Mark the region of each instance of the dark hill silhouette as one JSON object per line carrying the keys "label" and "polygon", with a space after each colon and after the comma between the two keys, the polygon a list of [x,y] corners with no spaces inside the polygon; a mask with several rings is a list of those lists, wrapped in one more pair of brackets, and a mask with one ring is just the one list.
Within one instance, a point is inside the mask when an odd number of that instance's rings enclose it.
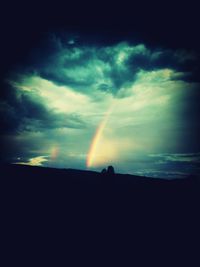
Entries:
{"label": "dark hill silhouette", "polygon": [[[3,199],[4,215],[0,214],[6,222],[2,229],[6,232],[5,247],[7,243],[14,245],[14,251],[23,251],[23,255],[29,255],[29,259],[35,258],[28,254],[36,248],[49,257],[52,244],[67,253],[68,257],[72,257],[74,262],[79,260],[83,262],[84,257],[93,261],[94,266],[104,266],[106,261],[110,267],[116,261],[122,266],[127,266],[127,262],[140,262],[140,266],[166,266],[180,266],[180,263],[184,263],[188,266],[195,266],[193,262],[198,251],[197,243],[199,231],[199,180],[191,177],[187,179],[168,180],[142,177],[132,175],[112,174],[111,176],[96,172],[70,169],[58,169],[17,165],[2,165],[1,169],[1,186]],[[156,263],[161,256],[161,261]],[[110,261],[105,260],[108,256]],[[81,266],[75,264],[72,266]]]}

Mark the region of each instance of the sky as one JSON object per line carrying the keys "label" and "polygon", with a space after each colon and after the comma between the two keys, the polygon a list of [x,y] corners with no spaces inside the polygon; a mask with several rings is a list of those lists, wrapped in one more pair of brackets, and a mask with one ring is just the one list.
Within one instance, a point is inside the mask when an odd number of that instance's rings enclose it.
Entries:
{"label": "sky", "polygon": [[[61,19],[55,21],[47,17],[48,25],[39,17],[37,24],[28,21],[28,35],[24,26],[18,31],[19,35],[15,45],[12,41],[15,36],[15,29],[12,23],[7,23],[6,38],[8,31],[12,30],[4,48],[9,52],[10,58],[4,55],[1,87],[2,95],[0,101],[1,129],[1,161],[5,162],[38,166],[95,170],[99,171],[112,164],[117,172],[165,178],[184,177],[190,174],[198,174],[200,168],[199,117],[200,113],[199,102],[200,98],[199,63],[199,53],[194,35],[189,34],[191,42],[186,38],[184,43],[180,29],[180,36],[176,35],[174,31],[167,35],[158,34],[162,32],[161,26],[155,28],[154,19],[151,23],[151,31],[142,24],[138,28],[133,24],[127,24],[127,18],[124,14],[121,18],[126,18],[124,23],[119,23],[119,18],[112,26],[106,21],[102,24],[93,18],[93,26],[90,26],[88,16],[84,25],[80,24],[83,17],[79,16],[79,23],[73,24],[69,20]],[[109,25],[108,30],[102,29],[105,24]],[[162,24],[164,30],[167,24]],[[116,28],[117,23],[120,27]]]}

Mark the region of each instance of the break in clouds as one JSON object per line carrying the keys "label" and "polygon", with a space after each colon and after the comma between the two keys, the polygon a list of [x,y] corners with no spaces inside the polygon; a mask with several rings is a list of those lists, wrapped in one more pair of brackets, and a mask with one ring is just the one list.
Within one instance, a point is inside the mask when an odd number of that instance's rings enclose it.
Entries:
{"label": "break in clouds", "polygon": [[[52,167],[89,169],[100,170],[106,165],[113,164],[117,172],[147,175],[157,177],[179,177],[199,171],[199,145],[198,141],[199,129],[198,123],[199,105],[199,84],[193,75],[193,71],[191,66],[195,66],[196,58],[194,54],[183,49],[173,51],[166,48],[152,48],[143,43],[135,44],[127,41],[123,41],[113,44],[99,44],[81,41],[81,38],[57,38],[53,37],[47,44],[37,48],[33,53],[32,59],[27,64],[14,69],[6,79],[7,85],[7,97],[1,101],[0,110],[2,121],[1,139],[3,140],[4,151],[3,160],[14,163],[22,163]],[[95,145],[94,140],[102,121],[104,126]],[[90,166],[85,166],[90,156]]]}

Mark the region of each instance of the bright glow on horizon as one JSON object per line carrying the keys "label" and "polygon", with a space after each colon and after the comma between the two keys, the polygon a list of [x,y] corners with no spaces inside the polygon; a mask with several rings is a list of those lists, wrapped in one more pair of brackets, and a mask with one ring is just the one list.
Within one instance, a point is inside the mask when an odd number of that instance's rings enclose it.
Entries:
{"label": "bright glow on horizon", "polygon": [[36,166],[42,166],[44,162],[48,161],[45,156],[37,156],[39,157],[30,158],[28,162],[16,162],[15,164],[23,165]]}

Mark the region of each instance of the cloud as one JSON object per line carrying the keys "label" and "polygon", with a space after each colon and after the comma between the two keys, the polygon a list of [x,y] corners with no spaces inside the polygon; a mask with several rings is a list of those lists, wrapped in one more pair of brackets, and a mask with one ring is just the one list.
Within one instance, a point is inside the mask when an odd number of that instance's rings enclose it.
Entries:
{"label": "cloud", "polygon": [[[85,101],[77,94],[72,91],[63,90],[63,88],[53,86],[51,82],[43,80],[38,77],[26,77],[24,81],[20,83],[10,83],[15,87],[16,93],[14,103],[2,102],[0,106],[1,108],[0,112],[1,112],[3,120],[3,125],[2,130],[7,131],[11,130],[20,131],[42,130],[43,129],[60,128],[64,127],[69,128],[80,128],[85,127],[85,122],[83,122],[80,116],[76,115],[73,111],[73,105],[81,106]],[[71,112],[67,112],[68,109]],[[63,93],[64,95],[60,97]]]}
{"label": "cloud", "polygon": [[189,70],[186,63],[188,60],[195,61],[195,57],[193,54],[183,50],[171,51],[173,50],[156,49],[152,50],[148,48],[143,44],[131,44],[127,42],[121,42],[117,44],[100,46],[94,45],[78,45],[69,46],[67,42],[63,43],[60,39],[56,39],[58,43],[62,42],[62,46],[58,45],[53,54],[46,57],[44,61],[37,64],[36,71],[43,78],[52,81],[57,84],[72,87],[74,90],[86,93],[91,94],[91,90],[95,91],[99,89],[106,90],[114,94],[114,95],[123,87],[129,86],[135,79],[138,71],[142,70],[155,70],[165,68],[171,69],[175,68],[180,71],[183,67],[185,74],[187,71],[189,76]]}
{"label": "cloud", "polygon": [[175,162],[187,162],[196,163],[200,163],[200,153],[175,153],[169,154],[165,153],[167,154],[152,154],[148,156],[153,157],[154,157],[159,159],[160,157],[163,161],[164,162],[168,161]]}

